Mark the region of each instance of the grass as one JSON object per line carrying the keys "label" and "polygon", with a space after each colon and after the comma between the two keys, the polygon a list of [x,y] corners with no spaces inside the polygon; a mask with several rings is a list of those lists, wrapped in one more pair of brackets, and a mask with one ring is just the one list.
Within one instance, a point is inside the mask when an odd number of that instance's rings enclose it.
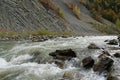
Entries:
{"label": "grass", "polygon": [[57,32],[48,30],[44,30],[43,28],[43,30],[39,29],[40,30],[30,31],[25,31],[20,33],[20,32],[9,31],[7,32],[0,32],[0,37],[20,37],[18,36],[25,37],[29,37],[30,35],[35,36],[47,35],[47,36],[51,35],[54,36],[58,35],[57,36],[67,35],[72,36],[70,35],[75,35],[75,34],[71,32],[66,30],[66,31],[61,32]]}
{"label": "grass", "polygon": [[47,30],[37,30],[32,32],[31,31],[31,35],[35,36],[44,35],[54,35],[52,36],[56,35],[60,36],[61,35],[73,35],[73,33],[69,31],[58,32]]}

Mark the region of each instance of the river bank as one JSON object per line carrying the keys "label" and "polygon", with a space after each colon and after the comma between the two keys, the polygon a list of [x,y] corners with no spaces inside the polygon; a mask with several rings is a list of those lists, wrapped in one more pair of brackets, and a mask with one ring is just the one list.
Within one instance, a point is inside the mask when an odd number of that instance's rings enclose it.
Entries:
{"label": "river bank", "polygon": [[38,36],[25,36],[27,37],[19,36],[7,37],[8,36],[0,37],[0,41],[23,41],[23,40],[35,42],[42,42],[47,40],[52,39],[59,37],[66,38],[70,37],[74,37],[76,36],[64,35],[59,35],[61,36],[57,35],[42,35]]}

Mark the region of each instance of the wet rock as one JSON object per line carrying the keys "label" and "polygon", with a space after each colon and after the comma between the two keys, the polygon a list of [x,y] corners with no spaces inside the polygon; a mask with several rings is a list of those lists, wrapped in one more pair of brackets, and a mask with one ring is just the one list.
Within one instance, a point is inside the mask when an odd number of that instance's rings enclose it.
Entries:
{"label": "wet rock", "polygon": [[118,41],[115,39],[111,40],[108,40],[110,41],[106,44],[113,45],[118,45]]}
{"label": "wet rock", "polygon": [[29,60],[32,62],[35,62],[40,63],[40,58],[37,57],[41,54],[39,51],[35,51],[37,52],[33,52],[31,55],[33,56],[33,58]]}
{"label": "wet rock", "polygon": [[74,57],[77,57],[76,53],[71,49],[66,49],[68,50],[56,50],[56,51],[49,54],[51,56],[56,59],[62,60],[66,60],[70,59]]}
{"label": "wet rock", "polygon": [[48,40],[48,37],[46,36],[33,36],[29,39],[33,42],[42,42]]}
{"label": "wet rock", "polygon": [[109,40],[105,40],[104,42],[109,42]]}
{"label": "wet rock", "polygon": [[115,76],[109,76],[108,75],[107,80],[120,80]]}
{"label": "wet rock", "polygon": [[106,72],[104,71],[110,72],[114,61],[111,59],[107,57],[103,58],[101,58],[98,63],[94,65],[93,70],[96,72],[100,72],[98,73]]}
{"label": "wet rock", "polygon": [[104,50],[103,52],[102,50],[102,54],[97,57],[99,58],[104,58],[108,56],[111,56],[108,51]]}
{"label": "wet rock", "polygon": [[115,52],[114,57],[119,58],[120,58],[120,53],[116,53]]}
{"label": "wet rock", "polygon": [[66,71],[63,76],[64,80],[67,80],[65,79],[70,80],[82,80],[80,79],[84,76],[82,74],[71,71]]}
{"label": "wet rock", "polygon": [[82,60],[83,67],[87,69],[92,68],[94,64],[94,60],[90,57],[87,57]]}
{"label": "wet rock", "polygon": [[117,39],[120,41],[120,37],[119,35]]}
{"label": "wet rock", "polygon": [[74,73],[71,71],[66,71],[63,76],[63,78],[68,78],[73,79],[74,77]]}
{"label": "wet rock", "polygon": [[91,43],[88,47],[88,49],[100,49],[100,47],[98,47],[95,43]]}
{"label": "wet rock", "polygon": [[51,63],[55,63],[59,68],[63,69],[64,68],[65,62],[64,62],[60,60],[53,60],[48,62],[51,64]]}
{"label": "wet rock", "polygon": [[60,36],[63,38],[68,38],[68,36],[64,35]]}
{"label": "wet rock", "polygon": [[118,63],[118,68],[116,68],[116,65],[114,68],[111,72],[107,77],[107,80],[120,80],[120,70],[119,65]]}

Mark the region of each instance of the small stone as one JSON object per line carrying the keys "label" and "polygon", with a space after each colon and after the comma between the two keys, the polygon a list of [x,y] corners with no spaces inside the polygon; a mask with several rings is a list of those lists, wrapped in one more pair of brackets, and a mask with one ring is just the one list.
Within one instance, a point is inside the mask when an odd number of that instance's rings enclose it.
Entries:
{"label": "small stone", "polygon": [[114,57],[119,58],[120,58],[120,53],[116,53],[115,52]]}
{"label": "small stone", "polygon": [[88,46],[88,49],[99,49],[101,48],[96,45],[97,44],[92,43]]}

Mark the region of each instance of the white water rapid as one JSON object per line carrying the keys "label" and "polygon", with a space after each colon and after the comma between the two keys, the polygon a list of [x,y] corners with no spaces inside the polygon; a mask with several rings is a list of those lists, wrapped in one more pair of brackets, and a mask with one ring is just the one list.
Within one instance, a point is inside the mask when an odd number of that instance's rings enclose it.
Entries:
{"label": "white water rapid", "polygon": [[[88,36],[84,37],[78,37],[60,38],[61,37],[52,40],[48,40],[44,42],[31,42],[21,41],[17,42],[15,41],[11,42],[7,41],[1,41],[0,44],[0,80],[70,80],[68,79],[63,79],[63,76],[66,71],[67,71],[71,72],[75,74],[73,79],[71,80],[106,80],[106,79],[103,75],[99,75],[92,70],[93,69],[87,70],[83,69],[83,68],[81,65],[81,61],[84,57],[88,56],[92,56],[95,60],[97,58],[100,53],[101,53],[102,49],[96,50],[91,50],[87,49],[87,47],[89,44],[94,42],[96,45],[102,48],[106,48],[110,46],[111,45],[107,45],[104,41],[110,39],[115,39],[118,37],[114,36]],[[55,51],[55,50],[70,49],[70,48],[74,50],[77,54],[77,57],[75,58],[71,61],[67,61],[65,62],[66,66],[62,69],[57,66],[56,64],[47,62],[52,58],[48,55],[48,54]],[[33,61],[31,63],[30,59],[34,58],[33,57],[32,53],[36,51],[38,51],[42,54],[39,55],[40,61],[39,65],[38,63]],[[116,58],[113,58],[115,62],[114,65],[115,65],[115,69],[119,69],[118,74],[120,74],[120,60]],[[111,55],[120,50],[110,50],[108,49]],[[118,45],[114,46],[116,47],[117,46],[118,48]]]}

